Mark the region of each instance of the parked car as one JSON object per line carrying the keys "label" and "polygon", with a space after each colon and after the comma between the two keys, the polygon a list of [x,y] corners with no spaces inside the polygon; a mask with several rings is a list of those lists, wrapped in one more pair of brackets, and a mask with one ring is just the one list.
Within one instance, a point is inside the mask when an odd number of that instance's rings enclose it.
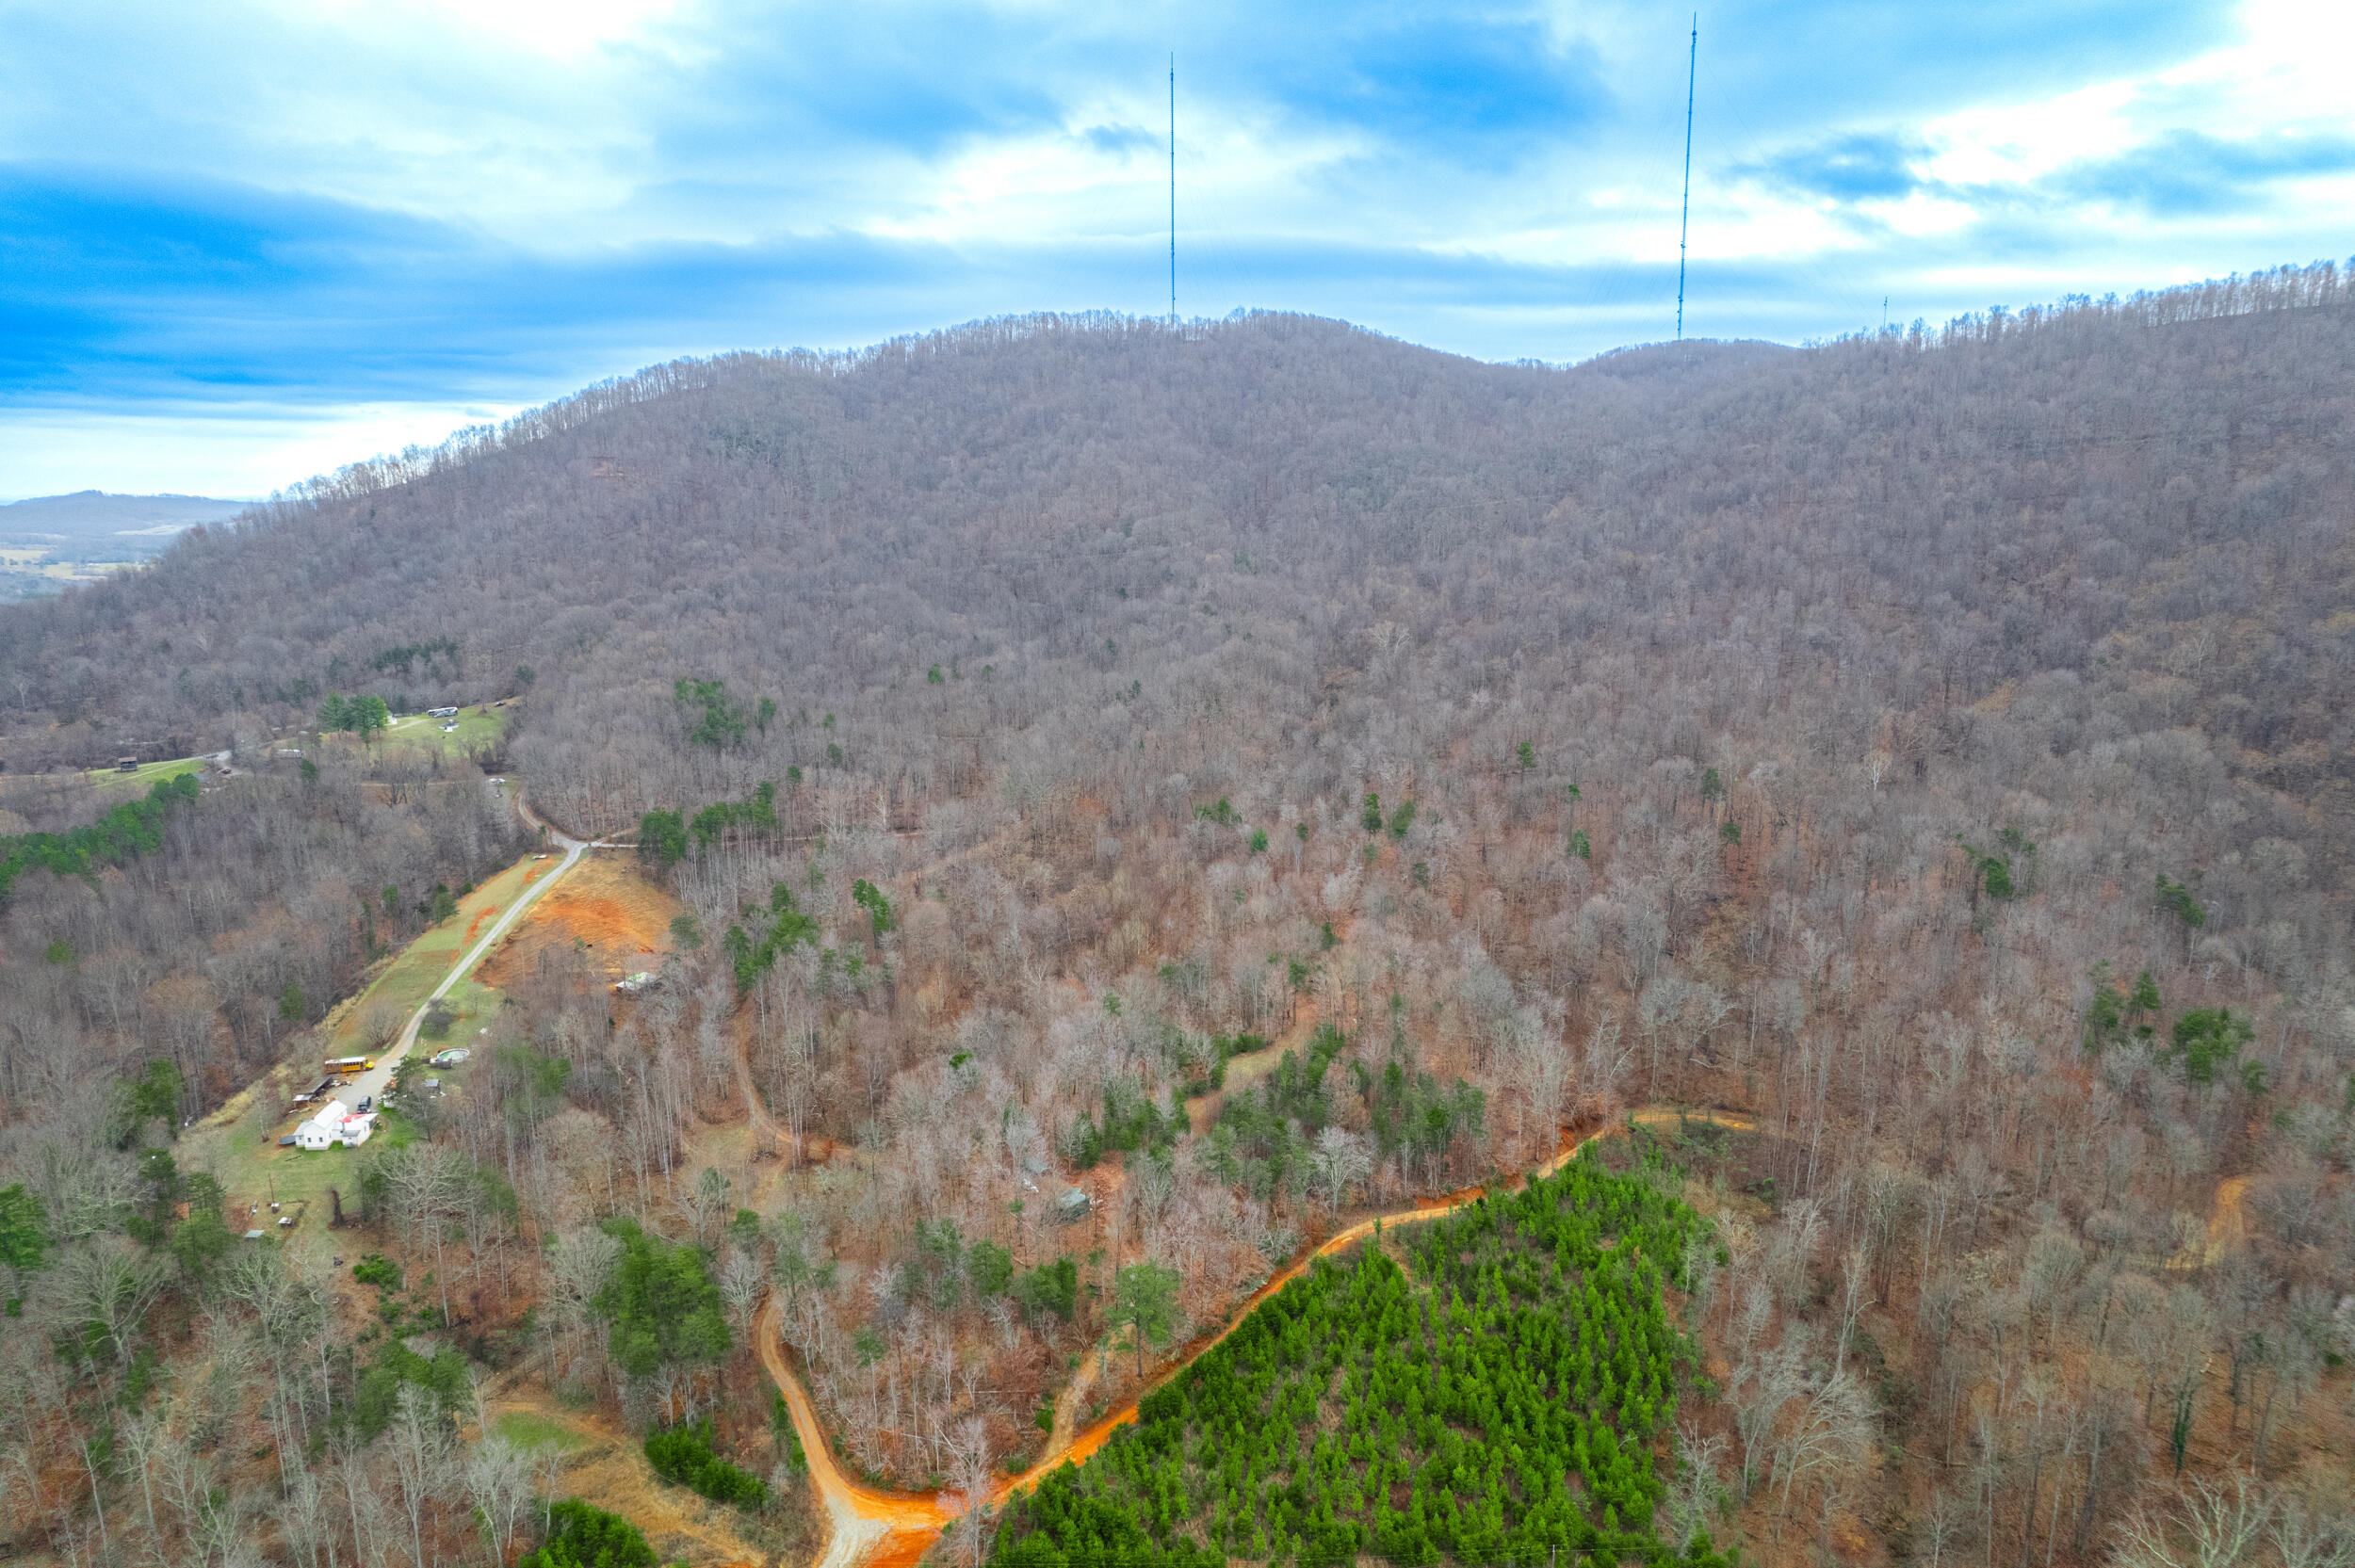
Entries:
{"label": "parked car", "polygon": [[372,1107],[373,1100],[371,1096],[362,1096],[358,1102],[357,1107],[358,1113],[365,1114],[369,1112]]}

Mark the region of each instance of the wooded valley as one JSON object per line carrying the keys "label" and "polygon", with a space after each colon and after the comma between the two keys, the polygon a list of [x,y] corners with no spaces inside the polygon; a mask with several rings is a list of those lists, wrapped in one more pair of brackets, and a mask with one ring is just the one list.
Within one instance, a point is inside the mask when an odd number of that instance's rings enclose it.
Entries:
{"label": "wooded valley", "polygon": [[[1549,1563],[2341,1568],[2355,1561],[2355,298],[2327,266],[1811,345],[1655,345],[1567,368],[1474,364],[1303,316],[997,320],[844,355],[739,355],[658,366],[439,447],[354,466],[179,542],[154,565],[0,614],[0,1538],[77,1563],[855,1562],[844,1512],[910,1490],[873,1561]],[[421,1052],[365,1147],[277,1147],[323,1058],[393,1051],[416,1008]],[[140,788],[89,779],[133,736],[232,757],[228,775]],[[1473,1206],[1380,1229],[1242,1311],[1254,1289],[1342,1226],[1486,1188]],[[534,877],[560,875],[478,971],[425,994]],[[464,747],[385,722],[433,705],[463,711]],[[807,1389],[824,1442],[813,1453],[778,1379]],[[1030,1474],[1134,1400],[1136,1420]],[[610,843],[560,872],[559,835]],[[422,1052],[466,1049],[427,1090]]]}

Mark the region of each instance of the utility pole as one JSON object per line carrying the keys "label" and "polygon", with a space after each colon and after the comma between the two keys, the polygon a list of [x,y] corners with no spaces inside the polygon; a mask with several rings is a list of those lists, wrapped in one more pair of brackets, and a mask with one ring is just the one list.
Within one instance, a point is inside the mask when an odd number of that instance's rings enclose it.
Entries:
{"label": "utility pole", "polygon": [[1687,237],[1689,234],[1689,200],[1695,82],[1697,78],[1697,14],[1695,12],[1688,56],[1688,82],[1687,132],[1684,160],[1682,209],[1680,233],[1680,270],[1675,339],[1681,343],[1685,291]]}
{"label": "utility pole", "polygon": [[1174,52],[1170,57],[1169,83],[1169,226],[1170,320],[1174,326],[1178,321],[1177,290],[1175,140],[1174,83]]}

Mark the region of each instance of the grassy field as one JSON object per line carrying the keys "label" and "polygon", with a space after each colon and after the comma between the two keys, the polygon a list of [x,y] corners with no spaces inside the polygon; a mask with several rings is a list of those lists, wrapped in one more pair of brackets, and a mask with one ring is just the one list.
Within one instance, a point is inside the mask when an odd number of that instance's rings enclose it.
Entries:
{"label": "grassy field", "polygon": [[664,1561],[704,1563],[812,1562],[821,1543],[813,1539],[814,1523],[796,1511],[799,1528],[783,1534],[772,1524],[727,1505],[706,1501],[685,1487],[664,1484],[655,1476],[638,1441],[593,1410],[567,1410],[543,1390],[526,1384],[495,1397],[489,1430],[529,1450],[544,1445],[553,1446],[562,1457],[557,1495],[585,1497],[638,1525]]}
{"label": "grassy field", "polygon": [[455,719],[456,730],[446,734],[440,727],[444,721],[419,713],[391,719],[386,729],[364,743],[356,734],[342,732],[308,735],[298,743],[324,748],[400,748],[437,752],[453,759],[463,759],[471,752],[495,745],[502,735],[513,699],[507,699],[481,713],[473,706],[463,707]]}
{"label": "grassy field", "polygon": [[[439,727],[443,721],[419,714],[397,719],[372,745],[396,745],[438,752],[456,760],[495,744],[504,732],[509,700],[483,712],[470,706],[460,709],[454,732],[446,733]],[[128,786],[141,792],[155,783],[202,768],[206,759],[195,756],[147,764],[128,774],[110,768],[85,770],[85,776],[103,790]],[[329,745],[359,745],[356,736],[341,735],[320,737],[317,743]]]}
{"label": "grassy field", "polygon": [[463,707],[455,719],[457,729],[446,734],[440,726],[446,721],[421,715],[409,715],[393,722],[377,743],[406,745],[440,751],[450,757],[463,757],[496,742],[504,731],[507,708],[503,703],[485,713],[472,706]]}
{"label": "grassy field", "polygon": [[[382,1005],[392,1006],[403,1018],[422,1003],[462,954],[494,924],[500,913],[537,879],[553,871],[561,862],[552,854],[545,860],[528,858],[500,872],[460,899],[457,916],[424,931],[380,971],[368,987],[333,1013],[321,1036],[321,1057],[365,1052],[365,1029],[369,1017]],[[462,982],[451,993],[458,1010],[479,1017],[497,1003],[484,1001],[485,989]],[[467,1026],[463,1022],[452,1028],[449,1043],[463,1043],[458,1033],[463,1026],[469,1037],[481,1022]]]}
{"label": "grassy field", "polygon": [[187,757],[143,765],[134,772],[122,772],[111,768],[87,770],[85,775],[100,787],[131,786],[141,792],[157,783],[200,769],[205,764],[203,757]]}
{"label": "grassy field", "polygon": [[444,1048],[476,1045],[479,1032],[489,1026],[506,1001],[505,994],[470,976],[451,988],[445,1000],[457,1015],[451,1026],[440,1040],[431,1039],[421,1033],[412,1056],[420,1060]]}
{"label": "grassy field", "polygon": [[587,1447],[588,1440],[571,1427],[539,1412],[528,1410],[510,1410],[497,1415],[493,1423],[495,1433],[526,1450],[544,1446],[569,1452]]}
{"label": "grassy field", "polygon": [[[459,913],[424,932],[379,970],[369,984],[310,1032],[300,1058],[275,1071],[281,1104],[316,1080],[319,1058],[373,1053],[365,1038],[366,1022],[379,1009],[389,1009],[404,1023],[456,962],[528,885],[561,864],[552,856],[510,866],[459,900]],[[255,1093],[249,1090],[182,1136],[180,1157],[184,1168],[209,1172],[223,1184],[235,1218],[257,1202],[322,1199],[331,1185],[354,1201],[356,1170],[366,1150],[279,1148],[275,1140],[300,1121],[300,1107],[266,1123]],[[469,978],[452,987],[448,999],[459,1015],[445,1041],[418,1040],[402,1075],[413,1075],[435,1048],[472,1043],[504,1001],[503,994]],[[291,1245],[322,1244],[326,1233],[322,1214],[309,1217],[287,1237]],[[398,1123],[387,1121],[368,1147],[398,1138]]]}

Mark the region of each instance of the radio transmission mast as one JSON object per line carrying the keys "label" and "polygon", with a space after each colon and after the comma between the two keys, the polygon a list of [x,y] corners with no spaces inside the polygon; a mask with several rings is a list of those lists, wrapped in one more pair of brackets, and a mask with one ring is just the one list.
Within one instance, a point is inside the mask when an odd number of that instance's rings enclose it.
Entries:
{"label": "radio transmission mast", "polygon": [[1169,232],[1170,318],[1174,326],[1178,319],[1177,298],[1176,193],[1175,162],[1174,59],[1174,53],[1170,56],[1169,87]]}
{"label": "radio transmission mast", "polygon": [[[1680,268],[1675,338],[1681,343],[1686,276],[1686,247],[1689,231],[1689,203],[1694,98],[1694,88],[1697,77],[1697,13],[1695,13],[1688,54],[1688,83],[1687,131],[1684,159],[1682,205],[1680,233]],[[1174,275],[1174,175],[1173,171],[1173,279]],[[1174,60],[1173,57],[1173,128],[1174,124]]]}

